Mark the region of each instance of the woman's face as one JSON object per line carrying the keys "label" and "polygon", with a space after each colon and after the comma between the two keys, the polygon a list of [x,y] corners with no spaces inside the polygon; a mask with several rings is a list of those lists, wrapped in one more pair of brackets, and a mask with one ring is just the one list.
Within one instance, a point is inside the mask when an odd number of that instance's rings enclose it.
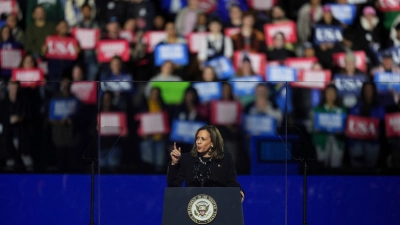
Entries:
{"label": "woman's face", "polygon": [[161,69],[161,73],[165,75],[171,75],[172,73],[173,67],[172,69],[172,64],[169,62],[163,64]]}
{"label": "woman's face", "polygon": [[110,68],[112,72],[116,75],[121,71],[122,65],[120,61],[121,60],[115,59],[113,59],[110,63]]}
{"label": "woman's face", "polygon": [[79,66],[75,66],[74,68],[73,66],[72,75],[73,81],[82,81],[83,79],[83,74],[82,70]]}
{"label": "woman's face", "polygon": [[367,84],[364,89],[364,90],[363,94],[365,99],[369,102],[372,101],[374,93],[373,86],[371,84]]}
{"label": "woman's face", "polygon": [[354,73],[355,69],[356,69],[356,65],[355,61],[347,60],[349,61],[345,61],[345,68],[346,72],[350,74],[350,73]]}
{"label": "woman's face", "polygon": [[136,22],[135,19],[129,19],[125,22],[124,26],[124,30],[134,31],[136,26]]}
{"label": "woman's face", "polygon": [[150,100],[156,101],[160,100],[158,98],[159,94],[159,90],[157,89],[152,89],[150,93]]}
{"label": "woman's face", "polygon": [[1,31],[1,40],[4,42],[10,39],[10,28],[6,27],[4,27]]}
{"label": "woman's face", "polygon": [[283,48],[285,44],[285,40],[283,36],[283,35],[278,33],[278,34],[275,35],[274,39],[273,43],[274,41],[274,47],[277,48]]}
{"label": "woman's face", "polygon": [[229,100],[231,95],[231,87],[229,85],[225,84],[224,86],[223,84],[222,93],[222,98],[225,100]]}
{"label": "woman's face", "polygon": [[252,66],[250,62],[248,61],[244,61],[242,64],[242,70],[244,75],[255,75],[253,74],[252,73]]}
{"label": "woman's face", "polygon": [[25,69],[29,69],[34,68],[34,61],[33,57],[29,56],[25,57],[22,64],[22,68]]}
{"label": "woman's face", "polygon": [[328,88],[325,93],[326,103],[332,105],[335,103],[337,97],[336,94],[336,90],[335,92],[334,88]]}
{"label": "woman's face", "polygon": [[209,30],[213,33],[220,33],[222,29],[221,25],[217,22],[212,22],[209,26]]}
{"label": "woman's face", "polygon": [[242,12],[240,8],[238,7],[232,7],[230,10],[230,17],[232,20],[241,19],[242,15]]}
{"label": "woman's face", "polygon": [[202,76],[203,80],[207,82],[211,82],[214,81],[215,77],[215,75],[213,69],[209,67],[206,67],[203,71]]}
{"label": "woman's face", "polygon": [[17,25],[17,19],[15,15],[10,14],[7,18],[6,23],[8,26],[14,29]]}
{"label": "woman's face", "polygon": [[197,24],[200,25],[206,25],[207,23],[207,16],[204,14],[200,14],[198,17],[198,19]]}
{"label": "woman's face", "polygon": [[188,103],[192,103],[194,100],[194,93],[192,91],[188,91],[185,96],[185,102]]}
{"label": "woman's face", "polygon": [[272,14],[271,12],[273,19],[281,19],[285,18],[285,14],[283,10],[278,6],[274,6],[272,9]]}
{"label": "woman's face", "polygon": [[323,15],[323,19],[326,21],[331,21],[333,17],[331,12],[324,12]]}
{"label": "woman's face", "polygon": [[247,27],[253,27],[254,23],[254,19],[253,16],[247,15],[247,16],[243,18],[243,25]]}
{"label": "woman's face", "polygon": [[168,36],[176,36],[176,34],[175,25],[172,23],[167,23],[165,27],[165,30]]}
{"label": "woman's face", "polygon": [[265,86],[257,86],[255,91],[256,97],[268,97],[269,93],[268,92],[268,88]]}
{"label": "woman's face", "polygon": [[165,21],[163,17],[161,16],[156,16],[154,19],[154,23],[153,23],[155,28],[162,29],[164,27]]}
{"label": "woman's face", "polygon": [[57,26],[56,30],[57,30],[58,35],[62,36],[66,36],[68,33],[68,24],[64,21],[60,22]]}
{"label": "woman's face", "polygon": [[206,154],[209,150],[213,144],[212,143],[211,139],[210,134],[207,130],[200,130],[197,135],[196,138],[196,142],[197,152],[200,154]]}

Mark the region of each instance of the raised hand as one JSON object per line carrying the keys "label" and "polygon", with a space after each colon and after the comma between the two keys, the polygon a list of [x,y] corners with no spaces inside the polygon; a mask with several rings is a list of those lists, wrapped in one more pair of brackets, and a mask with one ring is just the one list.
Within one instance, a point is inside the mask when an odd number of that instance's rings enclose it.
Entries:
{"label": "raised hand", "polygon": [[174,165],[178,163],[181,157],[181,150],[180,146],[177,150],[176,146],[176,142],[174,142],[174,147],[170,154],[171,156],[171,158],[172,162],[171,160],[172,165]]}

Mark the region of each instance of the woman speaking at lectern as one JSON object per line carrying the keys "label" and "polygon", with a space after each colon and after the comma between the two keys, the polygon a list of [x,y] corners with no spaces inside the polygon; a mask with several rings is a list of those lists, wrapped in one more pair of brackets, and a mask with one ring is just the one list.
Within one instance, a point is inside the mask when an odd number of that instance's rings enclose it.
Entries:
{"label": "woman speaking at lectern", "polygon": [[174,144],[174,148],[170,155],[171,157],[171,161],[168,166],[167,178],[168,186],[171,187],[181,187],[184,180],[187,187],[239,187],[243,202],[244,198],[244,193],[236,179],[236,173],[234,161],[230,153],[225,153],[223,149],[223,140],[220,133],[216,127],[208,125],[198,129],[195,135],[195,142],[190,153],[181,154],[181,149],[176,147],[176,143]]}

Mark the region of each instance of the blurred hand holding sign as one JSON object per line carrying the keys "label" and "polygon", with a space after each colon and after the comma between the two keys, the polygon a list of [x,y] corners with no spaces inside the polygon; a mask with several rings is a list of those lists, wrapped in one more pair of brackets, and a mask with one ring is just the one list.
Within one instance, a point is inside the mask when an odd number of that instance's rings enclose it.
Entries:
{"label": "blurred hand holding sign", "polygon": [[97,43],[96,51],[97,49],[97,58],[98,62],[103,63],[108,63],[113,58],[111,57],[117,56],[121,57],[122,61],[126,62],[129,61],[130,57],[130,50],[128,41],[124,40],[102,40]]}
{"label": "blurred hand holding sign", "polygon": [[349,115],[347,120],[346,131],[346,136],[353,139],[371,140],[375,140],[378,139],[379,135],[379,125],[380,121],[376,118],[364,117]]}
{"label": "blurred hand holding sign", "polygon": [[390,138],[393,137],[400,137],[400,113],[392,113],[390,114],[386,114],[385,116],[385,120],[386,136]]}
{"label": "blurred hand holding sign", "polygon": [[128,132],[127,125],[127,117],[125,112],[101,112],[103,113],[99,113],[98,118],[100,130],[99,133],[102,136],[123,136],[123,137],[127,136]]}
{"label": "blurred hand holding sign", "polygon": [[136,119],[140,121],[140,124],[138,128],[137,132],[140,136],[144,136],[158,134],[165,134],[169,133],[170,130],[169,125],[167,112],[163,111],[165,112],[153,113],[143,113],[136,115]]}
{"label": "blurred hand holding sign", "polygon": [[226,125],[241,124],[241,119],[242,107],[240,103],[241,102],[233,101],[212,101],[210,105],[211,113],[211,124],[216,125]]}
{"label": "blurred hand holding sign", "polygon": [[23,87],[32,87],[43,86],[44,84],[44,74],[42,70],[38,69],[13,69],[12,71],[12,75],[11,80],[14,81],[19,81],[22,88]]}
{"label": "blurred hand holding sign", "polygon": [[69,60],[76,60],[78,57],[78,43],[76,39],[75,38],[67,37],[52,36],[48,36],[46,39],[47,52],[46,53],[46,58],[50,59]]}

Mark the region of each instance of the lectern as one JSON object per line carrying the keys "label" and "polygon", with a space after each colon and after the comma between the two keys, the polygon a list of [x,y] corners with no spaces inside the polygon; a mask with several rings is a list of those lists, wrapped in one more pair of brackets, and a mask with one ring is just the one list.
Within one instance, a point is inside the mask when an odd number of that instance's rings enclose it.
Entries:
{"label": "lectern", "polygon": [[190,225],[199,224],[222,225],[242,225],[244,224],[240,190],[238,187],[207,187],[195,188],[188,187],[184,188],[166,188],[164,194],[163,217],[162,225]]}

